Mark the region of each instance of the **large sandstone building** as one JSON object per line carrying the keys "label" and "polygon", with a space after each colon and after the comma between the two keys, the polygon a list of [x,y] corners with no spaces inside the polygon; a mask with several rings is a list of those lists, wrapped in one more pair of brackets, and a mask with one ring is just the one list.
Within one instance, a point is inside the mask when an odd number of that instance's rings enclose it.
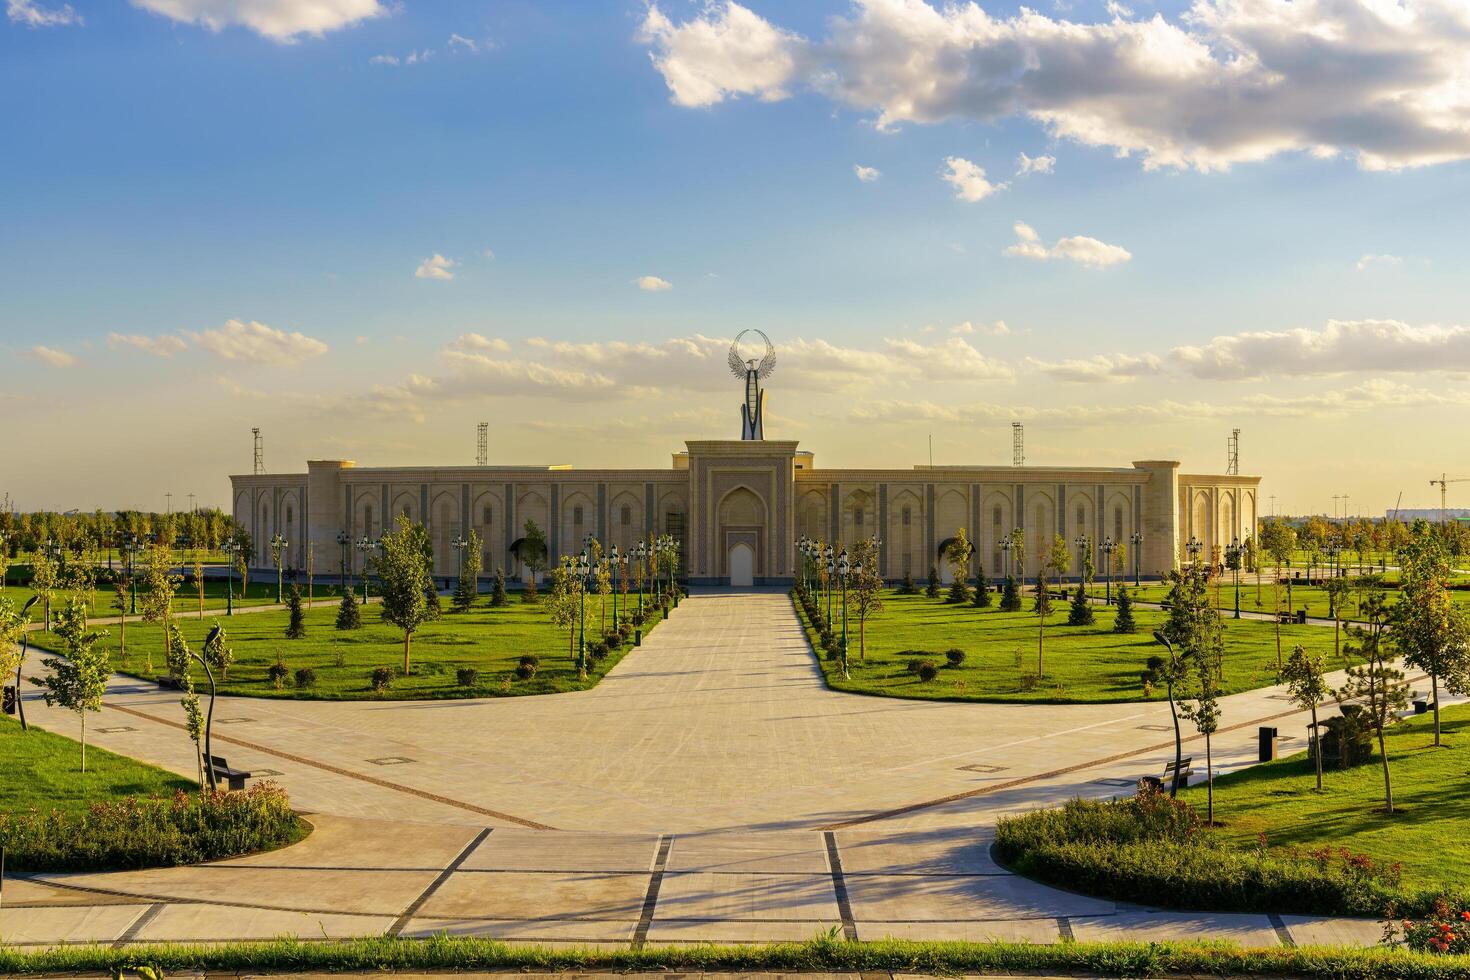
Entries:
{"label": "large sandstone building", "polygon": [[435,574],[453,577],[458,559],[450,542],[473,528],[481,537],[485,574],[499,567],[515,578],[526,574],[515,552],[529,520],[544,529],[553,560],[580,551],[586,534],[625,550],[649,533],[669,534],[683,542],[684,567],[693,584],[774,584],[792,581],[797,559],[794,542],[802,536],[843,544],[878,535],[885,577],[923,579],[957,529],[966,528],[987,576],[1003,575],[1001,539],[1016,527],[1025,529],[1024,571],[1035,574],[1040,550],[1059,533],[1070,544],[1085,534],[1096,548],[1107,538],[1128,544],[1128,572],[1134,567],[1131,538],[1140,532],[1139,564],[1145,577],[1158,575],[1178,565],[1191,538],[1203,543],[1205,554],[1256,533],[1259,476],[1180,474],[1178,462],[1148,459],[1117,468],[977,466],[916,467],[909,469],[823,469],[795,441],[754,439],[689,441],[667,469],[580,469],[558,466],[357,467],[347,460],[309,460],[305,473],[232,476],[234,517],[253,535],[255,566],[270,566],[270,539],[278,533],[288,541],[286,564],[304,568],[310,542],[319,574],[337,571],[340,535],[375,538],[401,514],[427,525],[434,544]]}

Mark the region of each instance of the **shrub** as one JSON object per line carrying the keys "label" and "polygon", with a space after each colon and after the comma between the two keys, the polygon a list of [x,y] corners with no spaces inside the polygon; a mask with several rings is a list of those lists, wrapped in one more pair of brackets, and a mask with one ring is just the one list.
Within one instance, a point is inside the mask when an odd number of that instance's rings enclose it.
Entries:
{"label": "shrub", "polygon": [[938,675],[938,666],[932,661],[925,660],[921,663],[917,672],[920,682],[932,682]]}
{"label": "shrub", "polygon": [[928,580],[925,590],[925,595],[929,598],[938,598],[941,593],[939,572],[936,565],[930,565]]}
{"label": "shrub", "polygon": [[315,670],[310,667],[304,667],[296,670],[294,674],[295,687],[305,689],[314,687],[317,682],[317,675]]}
{"label": "shrub", "polygon": [[535,676],[538,670],[537,664],[533,663],[527,663],[523,657],[522,661],[515,670],[516,677],[522,680],[528,680]]}
{"label": "shrub", "polygon": [[822,646],[825,647],[833,645],[835,641],[834,634],[830,629],[820,628],[819,636],[819,640]]}
{"label": "shrub", "polygon": [[914,595],[918,593],[918,589],[913,579],[911,572],[906,571],[898,590],[899,594],[910,595]]}
{"label": "shrub", "polygon": [[960,578],[956,578],[951,584],[946,596],[946,602],[952,604],[962,604],[971,601],[970,590],[966,582]]}
{"label": "shrub", "polygon": [[956,648],[951,648],[944,653],[949,667],[955,668],[960,667],[965,661],[966,655],[963,650]]}
{"label": "shrub", "polygon": [[534,668],[539,668],[539,657],[529,654],[524,654],[519,659],[519,666],[528,666]]}
{"label": "shrub", "polygon": [[1118,801],[1073,800],[1063,807],[1000,820],[994,847],[997,858],[1014,871],[1032,878],[1111,899],[1180,908],[1280,913],[1379,916],[1393,903],[1404,909],[1433,909],[1435,896],[1401,890],[1398,865],[1382,864],[1343,849],[1327,848],[1306,852],[1237,847],[1212,835],[1190,805],[1153,792]]}
{"label": "shrub", "polygon": [[286,680],[290,675],[290,670],[283,660],[278,650],[276,660],[266,668],[267,677],[275,690],[283,690]]}
{"label": "shrub", "polygon": [[397,675],[395,668],[388,666],[381,666],[373,669],[371,673],[371,682],[372,690],[381,693],[390,689]]}
{"label": "shrub", "polygon": [[361,628],[361,618],[360,609],[353,589],[349,588],[343,592],[336,619],[335,626],[336,630],[355,630]]}
{"label": "shrub", "polygon": [[1120,583],[1117,591],[1116,604],[1117,609],[1112,632],[1123,634],[1130,634],[1136,632],[1136,625],[1133,614],[1133,601],[1127,590],[1126,586]]}
{"label": "shrub", "polygon": [[175,794],[172,798],[133,798],[95,803],[81,814],[32,810],[0,814],[0,842],[8,851],[7,867],[24,871],[97,871],[195,864],[283,846],[300,838],[304,829],[290,808],[286,792],[276,784],[260,782],[244,793],[208,792]]}
{"label": "shrub", "polygon": [[306,634],[301,592],[299,586],[293,581],[287,590],[286,599],[289,611],[289,620],[285,635],[289,639],[302,639]]}
{"label": "shrub", "polygon": [[1447,900],[1436,901],[1434,910],[1420,921],[1405,919],[1401,924],[1405,944],[1412,950],[1448,954],[1459,954],[1470,953],[1470,910],[1458,910]]}
{"label": "shrub", "polygon": [[620,633],[615,632],[607,635],[603,642],[606,648],[610,651],[615,651],[621,646],[623,637]]}
{"label": "shrub", "polygon": [[987,608],[992,605],[993,599],[989,585],[982,570],[978,574],[977,584],[972,597],[972,604],[978,608]]}
{"label": "shrub", "polygon": [[502,568],[496,568],[490,601],[490,606],[495,607],[505,606],[507,598],[504,572]]}
{"label": "shrub", "polygon": [[473,688],[479,685],[479,671],[474,668],[467,668],[461,667],[456,670],[456,679],[458,686],[466,688]]}
{"label": "shrub", "polygon": [[642,613],[635,613],[630,616],[630,623],[636,628],[641,628],[645,622],[645,615]]}
{"label": "shrub", "polygon": [[1004,580],[1000,610],[1009,612],[1020,611],[1022,607],[1019,584],[1014,576],[1008,574]]}
{"label": "shrub", "polygon": [[1076,588],[1069,608],[1068,625],[1075,626],[1093,625],[1095,621],[1095,616],[1091,605],[1088,600],[1084,586],[1079,583]]}
{"label": "shrub", "polygon": [[606,657],[609,652],[609,643],[605,640],[598,640],[589,645],[589,653],[594,660],[600,660]]}

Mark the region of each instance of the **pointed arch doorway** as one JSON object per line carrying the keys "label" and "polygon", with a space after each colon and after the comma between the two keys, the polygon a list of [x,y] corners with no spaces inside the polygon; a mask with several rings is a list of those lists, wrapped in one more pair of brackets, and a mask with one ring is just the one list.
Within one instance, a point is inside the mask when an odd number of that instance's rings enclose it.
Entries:
{"label": "pointed arch doorway", "polygon": [[748,588],[753,586],[754,582],[755,556],[754,549],[747,543],[742,541],[734,544],[728,552],[729,583],[731,587],[740,588]]}

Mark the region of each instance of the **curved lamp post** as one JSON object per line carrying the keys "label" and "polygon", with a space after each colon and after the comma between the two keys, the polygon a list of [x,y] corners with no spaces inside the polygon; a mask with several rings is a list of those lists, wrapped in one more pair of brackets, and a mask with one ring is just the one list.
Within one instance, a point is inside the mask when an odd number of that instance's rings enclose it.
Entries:
{"label": "curved lamp post", "polygon": [[[1176,798],[1181,776],[1182,750],[1182,741],[1178,716],[1173,693],[1173,672],[1172,667],[1166,676],[1166,684],[1174,730],[1175,740],[1175,762],[1173,778],[1171,782],[1170,793],[1171,798]],[[1174,654],[1172,645],[1163,632],[1155,630],[1153,634],[1155,641],[1163,645],[1169,653],[1169,657],[1172,664]]]}

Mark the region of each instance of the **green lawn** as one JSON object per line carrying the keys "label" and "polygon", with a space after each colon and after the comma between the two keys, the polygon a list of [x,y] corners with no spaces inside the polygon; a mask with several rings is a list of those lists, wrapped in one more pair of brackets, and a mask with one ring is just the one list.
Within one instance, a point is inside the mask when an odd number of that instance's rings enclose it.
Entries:
{"label": "green lawn", "polygon": [[[890,590],[884,593],[885,610],[868,621],[866,659],[860,659],[855,615],[849,615],[851,679],[843,679],[835,661],[820,661],[830,687],[838,690],[907,698],[979,701],[1070,702],[1103,702],[1163,699],[1162,690],[1145,697],[1140,678],[1148,657],[1163,652],[1150,635],[1165,620],[1162,612],[1135,608],[1136,634],[1113,634],[1113,608],[1095,606],[1095,626],[1067,627],[1067,603],[1055,600],[1046,627],[1044,676],[1027,690],[1023,675],[1037,673],[1037,616],[1030,611],[1030,595],[1025,611],[1009,613],[948,603],[921,595],[902,595]],[[1226,620],[1224,690],[1233,693],[1273,684],[1276,660],[1275,626],[1266,622]],[[1333,655],[1333,630],[1314,626],[1282,626],[1283,655],[1289,656],[1294,643],[1327,654],[1330,669],[1348,665]],[[905,669],[915,650],[931,651],[941,668],[937,680],[925,683]],[[967,657],[960,668],[944,667],[944,652],[951,647],[963,650]],[[834,620],[840,633],[840,607],[834,604]],[[798,603],[797,612],[818,647]]]}
{"label": "green lawn", "polygon": [[[70,814],[83,813],[91,803],[133,796],[144,797],[155,795],[168,797],[180,790],[191,791],[197,788],[194,782],[91,745],[87,748],[87,773],[80,772],[80,746],[77,741],[31,726],[30,731],[23,734],[17,721],[0,715],[0,786],[0,812],[15,813],[35,808],[48,811],[54,809]],[[88,719],[95,724],[97,715]]]}
{"label": "green lawn", "polygon": [[[234,584],[234,607],[239,608],[276,603],[277,589],[274,577],[267,579],[252,577],[247,590],[243,590],[238,576]],[[225,610],[227,606],[228,582],[210,579],[205,582],[205,610]],[[98,587],[93,617],[115,617],[114,590],[110,583]],[[191,584],[181,587],[174,600],[175,609],[182,614],[198,611],[198,592]],[[19,608],[36,593],[28,586],[12,585],[0,592]],[[327,585],[318,580],[314,585],[314,594],[317,602],[341,596],[336,584]],[[52,596],[53,611],[66,597],[66,591],[58,590]],[[40,603],[32,611],[32,619],[39,620],[42,614]],[[140,583],[137,594],[139,611],[145,591]],[[304,597],[307,593],[307,584],[303,578],[299,583]],[[361,590],[359,585],[357,590],[360,597]]]}
{"label": "green lawn", "polygon": [[[1330,619],[1330,607],[1327,590],[1321,587],[1293,584],[1289,590],[1284,584],[1280,588],[1281,609],[1294,611],[1305,609],[1309,617]],[[1274,587],[1268,582],[1262,581],[1258,590],[1255,582],[1242,580],[1240,590],[1240,607],[1242,612],[1271,612],[1275,609]],[[1130,584],[1130,593],[1140,600],[1151,602],[1161,602],[1167,597],[1169,586],[1161,584],[1146,584],[1140,589],[1134,589]],[[1232,579],[1228,573],[1220,584],[1217,607],[1228,612],[1234,609],[1235,593]],[[1350,590],[1339,614],[1344,621],[1355,619],[1358,614],[1359,594]],[[1452,589],[1449,594],[1453,602],[1470,609],[1470,590]],[[1384,599],[1391,606],[1399,600],[1401,593],[1395,588],[1388,588]]]}
{"label": "green lawn", "polygon": [[[1343,847],[1385,861],[1402,863],[1405,887],[1464,889],[1470,872],[1470,706],[1447,707],[1442,713],[1446,748],[1433,748],[1431,715],[1417,716],[1395,728],[1387,741],[1397,814],[1384,815],[1382,773],[1376,753],[1373,762],[1353,769],[1325,772],[1324,793],[1316,793],[1313,766],[1303,753],[1216,779],[1216,816],[1225,826],[1217,832],[1242,845],[1253,846],[1262,832],[1271,847]],[[1184,797],[1202,809],[1206,798],[1203,786],[1188,789]]]}
{"label": "green lawn", "polygon": [[[235,660],[219,693],[249,696],[341,700],[364,699],[428,699],[542,694],[590,688],[631,648],[631,642],[590,668],[588,680],[580,681],[569,653],[567,631],[553,627],[543,604],[527,604],[514,597],[505,607],[491,608],[484,597],[470,613],[451,613],[446,599],[444,616],[419,628],[412,641],[413,673],[397,678],[385,693],[373,692],[370,678],[374,667],[402,667],[402,632],[382,622],[379,605],[361,607],[363,627],[355,631],[335,630],[336,605],[321,605],[306,613],[307,636],[294,640],[284,637],[289,615],[285,610],[253,613],[228,619],[180,617],[180,625],[192,649],[202,650],[204,638],[217,621],[225,625]],[[127,658],[118,654],[118,628],[110,626],[107,641],[113,651],[113,669],[149,679],[163,672],[162,631],[153,625],[131,624],[126,629]],[[317,672],[317,685],[298,689],[289,678],[283,689],[276,689],[266,675],[278,654],[292,673],[308,666]],[[525,653],[541,658],[537,674],[528,680],[515,677],[516,666]],[[472,687],[459,686],[456,674],[459,667],[479,670],[478,683]],[[589,645],[597,634],[597,601],[587,600]],[[54,642],[48,633],[33,634],[32,645],[51,646]],[[644,608],[651,613],[645,634],[658,617],[650,602]],[[195,668],[196,684],[204,688],[203,671]],[[152,671],[145,658],[152,653]]]}

